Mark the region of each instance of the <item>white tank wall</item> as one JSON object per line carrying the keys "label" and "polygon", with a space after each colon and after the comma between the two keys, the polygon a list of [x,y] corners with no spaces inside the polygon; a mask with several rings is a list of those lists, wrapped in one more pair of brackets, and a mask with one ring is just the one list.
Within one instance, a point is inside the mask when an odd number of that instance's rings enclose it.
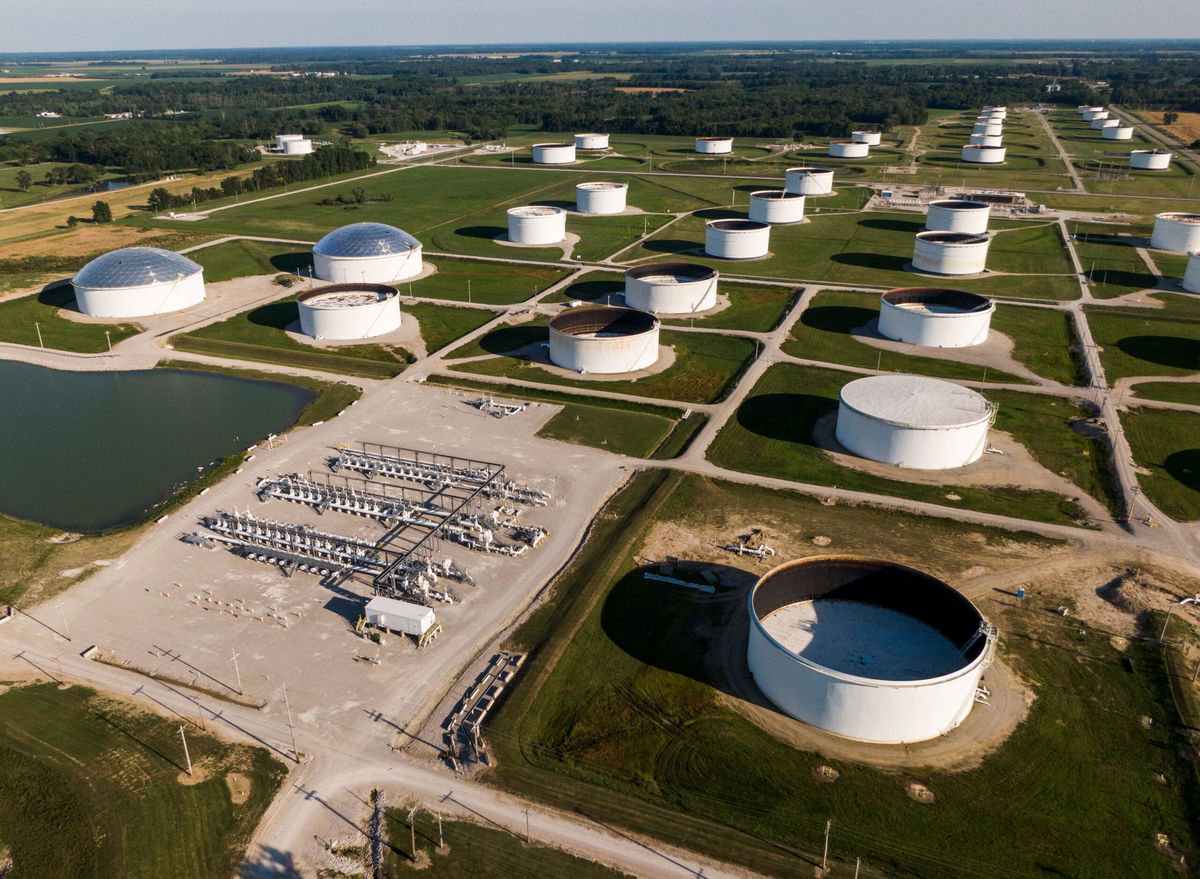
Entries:
{"label": "white tank wall", "polygon": [[593,133],[574,134],[574,142],[576,149],[591,150],[608,149],[610,136],[607,134]]}
{"label": "white tank wall", "polygon": [[624,293],[625,303],[628,307],[656,314],[687,314],[705,311],[716,306],[718,280],[717,276],[692,281],[678,282],[655,282],[653,278],[641,279],[626,275]]}
{"label": "white tank wall", "polygon": [[999,136],[1003,134],[1003,127],[1000,123],[978,122],[973,125],[972,133]]}
{"label": "white tank wall", "polygon": [[938,274],[955,275],[977,274],[985,271],[987,251],[991,239],[978,243],[949,245],[916,237],[912,262],[914,268],[920,271]]}
{"label": "white tank wall", "polygon": [[997,117],[1002,120],[1006,119],[1007,115],[1007,108],[1003,106],[985,106],[982,111],[984,115],[993,116]]}
{"label": "white tank wall", "polygon": [[932,201],[928,206],[925,228],[930,231],[949,231],[961,233],[981,235],[987,231],[991,207],[985,204],[979,208],[952,208],[942,206]]}
{"label": "white tank wall", "polygon": [[275,136],[275,146],[277,150],[282,151],[285,149],[285,144],[289,141],[304,139],[304,136],[300,134],[281,134]]}
{"label": "white tank wall", "polygon": [[969,144],[979,146],[1003,146],[1003,139],[1002,135],[996,135],[974,134],[969,135]]}
{"label": "white tank wall", "polygon": [[391,296],[377,302],[347,308],[319,308],[303,301],[298,301],[301,330],[305,334],[316,339],[345,340],[364,339],[392,332],[400,328],[402,321],[399,296]]}
{"label": "white tank wall", "polygon": [[1094,130],[1101,130],[1107,128],[1120,126],[1120,120],[1108,117],[1093,119],[1090,123],[1090,128]]}
{"label": "white tank wall", "polygon": [[285,140],[283,147],[284,153],[288,155],[303,155],[310,154],[314,151],[312,141],[308,139]]}
{"label": "white tank wall", "polygon": [[1182,288],[1193,293],[1200,293],[1200,252],[1194,252],[1189,254],[1183,279],[1182,278]]}
{"label": "white tank wall", "polygon": [[706,226],[705,241],[705,253],[713,257],[729,259],[747,259],[764,257],[769,253],[770,235],[770,225],[749,229],[734,229],[730,230],[718,228],[713,224],[722,221],[713,221]]}
{"label": "white tank wall", "polygon": [[1131,168],[1146,170],[1164,170],[1169,167],[1172,155],[1169,151],[1160,153],[1153,151],[1143,150],[1130,153],[1129,164]]}
{"label": "white tank wall", "polygon": [[963,162],[990,164],[1001,163],[1005,160],[1006,148],[1002,146],[996,147],[971,144],[962,146],[961,157]]}
{"label": "white tank wall", "polygon": [[627,204],[628,184],[607,184],[602,188],[592,188],[587,184],[580,184],[576,186],[576,210],[581,213],[602,215],[607,214],[619,214],[626,210]]}
{"label": "white tank wall", "polygon": [[895,425],[866,416],[840,402],[835,430],[836,438],[850,452],[867,459],[911,469],[937,470],[961,467],[978,460],[986,448],[989,420],[985,419],[976,424],[963,427],[924,429]]}
{"label": "white tank wall", "polygon": [[1086,117],[1089,112],[1099,112],[1104,111],[1105,108],[1097,106],[1087,106],[1081,105],[1076,108],[1076,112],[1082,117]]}
{"label": "white tank wall", "polygon": [[1085,110],[1086,111],[1082,114],[1084,121],[1091,122],[1097,119],[1103,119],[1109,117],[1109,112],[1103,108],[1092,107]]}
{"label": "white tank wall", "polygon": [[882,299],[878,321],[878,331],[888,338],[915,345],[946,348],[967,347],[983,343],[987,339],[994,306],[986,311],[955,314],[951,313],[934,313],[894,305]]}
{"label": "white tank wall", "polygon": [[696,153],[710,154],[726,154],[732,152],[733,142],[732,138],[717,138],[713,139],[697,138],[694,145],[694,149]]}
{"label": "white tank wall", "polygon": [[549,357],[554,364],[576,372],[592,374],[615,374],[635,371],[647,368],[658,360],[659,328],[631,337],[589,338],[564,334],[551,327],[549,335]]}
{"label": "white tank wall", "polygon": [[877,146],[881,144],[881,132],[873,131],[853,131],[851,137],[852,141],[859,143],[863,143],[869,146]]}
{"label": "white tank wall", "polygon": [[851,739],[885,743],[916,742],[934,738],[958,726],[969,713],[986,663],[986,652],[967,667],[951,675],[922,682],[892,682],[872,681],[822,668],[799,657],[772,639],[752,616],[747,653],[748,666],[760,690],[784,712],[808,724]]}
{"label": "white tank wall", "polygon": [[526,216],[510,210],[507,215],[508,219],[508,240],[513,243],[534,245],[555,244],[562,242],[566,237],[566,213],[560,210],[549,213]]}
{"label": "white tank wall", "polygon": [[869,156],[869,147],[866,142],[842,141],[833,141],[828,146],[828,155],[832,157],[849,158],[862,158]]}
{"label": "white tank wall", "polygon": [[1200,214],[1190,215],[1192,222],[1182,221],[1164,213],[1156,216],[1151,239],[1151,247],[1156,249],[1184,253],[1200,250]]}
{"label": "white tank wall", "polygon": [[406,252],[370,257],[336,257],[313,252],[314,272],[317,278],[334,283],[389,283],[414,277],[423,271],[422,247],[416,247]]}
{"label": "white tank wall", "polygon": [[74,290],[77,306],[82,313],[96,317],[130,318],[148,316],[177,311],[198,304],[205,299],[205,290],[202,271],[175,281],[131,288],[92,288],[75,286]]}
{"label": "white tank wall", "polygon": [[834,174],[832,170],[820,169],[792,168],[785,171],[785,187],[787,191],[809,196],[819,196],[828,195],[833,192],[833,184]]}
{"label": "white tank wall", "polygon": [[559,144],[537,144],[532,147],[532,161],[536,164],[562,164],[574,162],[576,158],[576,149],[574,143],[568,144]]}
{"label": "white tank wall", "polygon": [[1135,129],[1131,126],[1126,126],[1118,125],[1118,126],[1106,128],[1101,130],[1101,136],[1104,139],[1117,140],[1132,140]]}
{"label": "white tank wall", "polygon": [[799,222],[804,219],[806,197],[792,193],[791,197],[783,198],[764,197],[758,193],[751,193],[749,200],[748,214],[750,220],[772,224],[786,224]]}

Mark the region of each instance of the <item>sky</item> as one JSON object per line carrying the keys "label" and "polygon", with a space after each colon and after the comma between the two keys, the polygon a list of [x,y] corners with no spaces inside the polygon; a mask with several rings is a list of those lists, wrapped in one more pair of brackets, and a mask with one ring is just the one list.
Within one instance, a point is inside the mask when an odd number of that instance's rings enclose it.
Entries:
{"label": "sky", "polygon": [[912,39],[1049,39],[1200,38],[1200,0],[888,0],[495,0],[353,0],[337,4],[324,0],[3,0],[0,52],[71,51],[229,47],[564,42]]}

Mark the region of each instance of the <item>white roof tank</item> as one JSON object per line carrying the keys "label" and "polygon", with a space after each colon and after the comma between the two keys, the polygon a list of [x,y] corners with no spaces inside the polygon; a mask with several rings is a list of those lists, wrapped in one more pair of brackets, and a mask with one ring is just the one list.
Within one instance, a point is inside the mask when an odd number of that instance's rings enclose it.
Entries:
{"label": "white roof tank", "polygon": [[566,239],[566,212],[559,207],[534,205],[511,208],[507,211],[508,239],[511,243],[527,245],[543,245],[558,244]]}
{"label": "white roof tank", "polygon": [[754,259],[767,256],[769,252],[771,226],[767,223],[750,220],[732,219],[719,219],[706,222],[705,243],[705,253],[710,256],[725,259]]}
{"label": "white roof tank", "polygon": [[990,212],[989,203],[960,199],[938,199],[928,203],[925,228],[930,231],[945,231],[977,235],[982,235],[987,231]]}
{"label": "white roof tank", "polygon": [[986,268],[986,258],[990,240],[987,236],[952,232],[928,231],[916,234],[912,264],[917,271],[947,275],[966,275],[983,273]]}
{"label": "white roof tank", "polygon": [[718,271],[705,266],[688,263],[657,263],[631,268],[625,272],[624,300],[628,307],[656,314],[691,314],[705,311],[714,307],[717,301]]}
{"label": "white roof tank", "polygon": [[607,215],[623,213],[627,207],[628,184],[615,182],[585,182],[576,185],[576,210],[581,213],[595,215]]}
{"label": "white roof tank", "polygon": [[863,158],[869,156],[869,147],[866,142],[858,141],[831,141],[828,146],[828,154],[830,157],[845,158]]}
{"label": "white roof tank", "polygon": [[532,161],[536,164],[567,164],[576,161],[576,147],[573,141],[572,143],[549,143],[535,144],[532,148]]}
{"label": "white roof tank", "polygon": [[784,190],[760,190],[750,194],[748,211],[749,219],[758,222],[772,224],[787,224],[801,222],[804,218],[806,196]]}
{"label": "white roof tank", "polygon": [[1119,125],[1101,129],[1101,136],[1104,139],[1117,140],[1132,140],[1134,133],[1134,126]]}
{"label": "white roof tank", "polygon": [[961,147],[961,161],[978,164],[996,164],[1004,162],[1006,155],[1006,146],[992,146],[980,144],[968,144]]}
{"label": "white roof tank", "polygon": [[1151,247],[1156,249],[1184,253],[1189,253],[1200,250],[1200,213],[1167,212],[1156,215],[1151,240]]}
{"label": "white roof tank", "polygon": [[325,286],[306,292],[297,297],[301,329],[303,333],[315,339],[342,340],[364,339],[393,332],[401,327],[401,314],[398,291],[393,287],[380,284],[347,283]]}
{"label": "white roof tank", "polygon": [[808,196],[825,196],[833,193],[834,172],[832,169],[812,167],[797,167],[787,169],[785,173],[785,187],[786,191]]}
{"label": "white roof tank", "polygon": [[704,154],[727,154],[732,152],[733,146],[733,138],[727,137],[697,137],[694,142],[694,152]]}
{"label": "white roof tank", "polygon": [[1196,251],[1189,254],[1181,286],[1188,292],[1196,293],[1200,293],[1200,251]]}
{"label": "white roof tank", "polygon": [[574,135],[574,142],[576,150],[604,150],[609,148],[609,142],[610,138],[609,134],[603,133],[581,133]]}
{"label": "white roof tank", "polygon": [[881,144],[881,132],[864,130],[857,130],[852,132],[851,136],[851,140],[858,143],[863,143],[869,146],[877,146]]}
{"label": "white roof tank", "polygon": [[1129,166],[1134,169],[1145,170],[1165,170],[1169,168],[1172,156],[1171,151],[1151,149],[1149,150],[1135,150],[1130,153],[1129,160]]}

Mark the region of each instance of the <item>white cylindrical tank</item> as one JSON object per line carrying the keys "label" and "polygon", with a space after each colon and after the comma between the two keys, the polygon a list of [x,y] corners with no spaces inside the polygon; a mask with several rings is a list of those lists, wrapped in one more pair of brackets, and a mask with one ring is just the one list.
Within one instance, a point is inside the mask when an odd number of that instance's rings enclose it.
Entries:
{"label": "white cylindrical tank", "polygon": [[802,722],[840,736],[866,742],[897,744],[922,741],[946,734],[959,725],[971,711],[982,674],[993,658],[996,634],[973,604],[949,585],[925,572],[889,562],[850,556],[822,556],[783,563],[765,574],[750,592],[747,664],[760,691],[784,713]]}
{"label": "white cylindrical tank", "polygon": [[834,171],[832,169],[809,167],[788,168],[785,173],[785,187],[786,191],[808,196],[823,196],[832,194],[833,190]]}
{"label": "white cylindrical tank", "polygon": [[1104,139],[1119,140],[1132,140],[1134,133],[1134,126],[1119,125],[1101,129],[1101,136]]}
{"label": "white cylindrical tank", "polygon": [[984,164],[995,164],[1004,162],[1006,154],[1006,146],[994,146],[967,144],[962,147],[961,154],[962,161],[971,163]]}
{"label": "white cylindrical tank", "polygon": [[579,213],[598,215],[619,214],[626,210],[627,202],[628,184],[612,182],[588,182],[576,185],[576,209]]}
{"label": "white cylindrical tank", "polygon": [[82,313],[95,317],[118,318],[136,318],[177,311],[200,303],[206,298],[202,267],[183,255],[154,247],[131,247],[110,251],[88,262],[72,279],[77,307]]}
{"label": "white cylindrical tank", "polygon": [[939,470],[961,467],[976,461],[987,447],[987,434],[995,413],[995,406],[977,392],[950,382],[916,375],[886,374],[856,379],[843,386],[839,394],[839,406],[835,433],[839,443],[854,454],[867,459],[910,469]]}
{"label": "white cylindrical tank", "polygon": [[384,284],[414,277],[423,271],[422,246],[417,239],[400,229],[383,223],[363,222],[340,227],[320,239],[313,247],[314,271],[317,278],[335,283],[365,283]]}
{"label": "white cylindrical tank", "polygon": [[929,231],[945,231],[977,235],[982,235],[987,231],[990,209],[989,203],[959,199],[939,199],[929,202],[927,211],[925,228]]}
{"label": "white cylindrical tank", "polygon": [[394,287],[378,284],[347,283],[325,286],[304,293],[297,297],[301,331],[314,339],[344,340],[359,340],[390,333],[400,328],[402,322],[398,291]]}
{"label": "white cylindrical tank", "polygon": [[733,146],[733,138],[727,137],[700,137],[695,139],[694,146],[695,153],[710,154],[727,154],[732,152]]}
{"label": "white cylindrical tank", "polygon": [[869,147],[865,142],[847,141],[831,141],[828,146],[828,154],[830,157],[847,158],[862,158],[869,156]]}
{"label": "white cylindrical tank", "polygon": [[981,110],[984,115],[996,116],[1001,119],[1005,119],[1007,115],[1007,106],[986,106]]}
{"label": "white cylindrical tank", "polygon": [[292,141],[296,141],[305,139],[302,134],[280,134],[275,136],[275,146],[276,150],[281,152],[285,151],[287,142]]}
{"label": "white cylindrical tank", "polygon": [[604,150],[609,148],[609,135],[601,133],[582,133],[574,135],[574,142],[576,150]]}
{"label": "white cylindrical tank", "polygon": [[867,144],[869,146],[877,146],[881,144],[881,132],[876,131],[859,130],[851,132],[851,140],[857,143]]}
{"label": "white cylindrical tank", "polygon": [[566,212],[560,208],[549,206],[535,206],[513,207],[507,211],[508,241],[515,244],[534,245],[558,244],[566,239]]}
{"label": "white cylindrical tank", "polygon": [[311,140],[304,138],[286,140],[283,145],[283,150],[286,155],[304,155],[311,154],[314,150],[313,144]]}
{"label": "white cylindrical tank", "polygon": [[1200,293],[1200,251],[1189,253],[1182,284],[1183,289],[1189,292],[1196,293]]}
{"label": "white cylindrical tank", "polygon": [[1081,105],[1076,108],[1076,112],[1082,117],[1086,118],[1089,113],[1098,112],[1103,112],[1106,108],[1099,106],[1091,106]]}
{"label": "white cylindrical tank", "polygon": [[1167,212],[1156,215],[1151,240],[1151,247],[1160,250],[1188,253],[1200,250],[1200,213]]}
{"label": "white cylindrical tank", "polygon": [[916,234],[912,262],[913,268],[918,271],[946,275],[961,275],[978,274],[984,272],[990,239],[983,235],[973,235],[953,232],[925,231]]}
{"label": "white cylindrical tank", "polygon": [[771,227],[768,223],[749,220],[729,219],[710,220],[706,225],[705,244],[705,253],[710,256],[726,259],[753,259],[767,256],[769,252],[770,231]]}
{"label": "white cylindrical tank", "polygon": [[879,332],[887,338],[915,345],[931,347],[967,347],[983,343],[987,338],[995,305],[986,297],[963,291],[941,288],[910,287],[893,289],[882,295],[878,325]]}
{"label": "white cylindrical tank", "polygon": [[1002,146],[1003,142],[1002,135],[971,134],[969,137],[969,144],[979,146],[988,146],[997,147]]}
{"label": "white cylindrical tank", "polygon": [[996,136],[1001,136],[1003,133],[1003,125],[998,123],[986,122],[978,122],[973,125],[972,133],[977,134],[982,134]]}
{"label": "white cylindrical tank", "polygon": [[804,219],[805,203],[805,196],[785,190],[761,190],[750,194],[748,213],[749,219],[758,222],[772,224],[786,224],[799,222]]}
{"label": "white cylindrical tank", "polygon": [[581,373],[614,374],[643,370],[654,364],[658,358],[660,321],[651,314],[629,308],[591,307],[564,311],[549,321],[549,357],[555,365]]}
{"label": "white cylindrical tank", "polygon": [[576,161],[576,147],[573,143],[545,143],[532,145],[532,161],[536,164],[566,164]]}
{"label": "white cylindrical tank", "polygon": [[1165,170],[1169,168],[1172,156],[1171,151],[1150,149],[1152,150],[1135,150],[1130,153],[1129,160],[1129,168],[1144,170]]}
{"label": "white cylindrical tank", "polygon": [[688,314],[706,311],[717,304],[718,271],[701,265],[685,263],[657,263],[628,269],[625,275],[624,299],[627,307],[658,314]]}
{"label": "white cylindrical tank", "polygon": [[1095,120],[1107,118],[1110,114],[1106,109],[1098,107],[1090,107],[1082,114],[1084,121],[1091,122]]}
{"label": "white cylindrical tank", "polygon": [[1109,117],[1093,119],[1090,123],[1090,128],[1094,130],[1101,130],[1113,127],[1118,127],[1121,123],[1119,119]]}

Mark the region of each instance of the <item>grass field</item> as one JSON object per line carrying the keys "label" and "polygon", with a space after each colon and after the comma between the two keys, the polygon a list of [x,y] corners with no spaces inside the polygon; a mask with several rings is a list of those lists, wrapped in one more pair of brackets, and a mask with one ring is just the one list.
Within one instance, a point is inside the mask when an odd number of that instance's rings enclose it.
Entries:
{"label": "grass field", "polygon": [[1200,406],[1200,382],[1144,382],[1135,384],[1132,389],[1136,396],[1142,398]]}
{"label": "grass field", "polygon": [[203,266],[205,283],[226,281],[247,276],[286,273],[296,274],[312,265],[312,252],[301,245],[275,243],[241,239],[205,247],[187,254],[189,258]]}
{"label": "grass field", "polygon": [[1170,517],[1179,521],[1194,521],[1200,518],[1200,415],[1189,412],[1154,409],[1133,406],[1122,415],[1122,422],[1135,462],[1150,473],[1139,473],[1139,483],[1150,500]]}
{"label": "grass field", "polygon": [[496,317],[496,313],[486,309],[435,305],[427,303],[414,303],[403,306],[404,313],[417,319],[422,337],[428,353],[432,353],[445,347],[462,336],[476,329]]}
{"label": "grass field", "polygon": [[1063,312],[1001,304],[993,315],[991,327],[1008,335],[1014,341],[1013,357],[1040,376],[1067,385],[1081,385],[1085,382],[1082,358],[1076,348],[1078,341],[1071,316]]}
{"label": "grass field", "polygon": [[1181,315],[1162,316],[1157,313],[1131,309],[1088,307],[1086,311],[1088,322],[1096,342],[1102,349],[1100,355],[1108,381],[1131,376],[1169,376],[1190,375],[1200,370],[1200,315]]}
{"label": "grass field", "polygon": [[[953,472],[946,473],[946,485],[915,484],[876,476],[833,463],[812,439],[813,429],[819,419],[837,411],[839,389],[857,375],[834,370],[788,364],[775,364],[765,373],[708,449],[709,460],[729,469],[802,482],[903,497],[944,506],[961,507],[1044,522],[1077,523],[1081,513],[1068,498],[1048,492],[1001,487],[968,487],[953,484]],[[1068,441],[1067,430],[1061,429],[1043,442]],[[1023,421],[1016,421],[1005,429],[1020,427]],[[1029,424],[1031,431],[1045,425]],[[949,494],[958,495],[959,501],[948,498]],[[1019,433],[1015,436],[1019,442],[1026,438]]]}
{"label": "grass field", "polygon": [[82,353],[100,353],[108,350],[109,340],[114,344],[141,332],[143,328],[133,323],[86,323],[61,317],[58,313],[61,308],[74,308],[74,292],[70,284],[65,284],[33,294],[0,302],[0,341]]}
{"label": "grass field", "polygon": [[420,297],[499,305],[517,303],[528,299],[567,276],[567,271],[542,266],[495,263],[440,256],[426,261],[437,266],[437,272],[408,286],[399,284],[402,291]]}
{"label": "grass field", "polygon": [[[184,764],[177,724],[77,687],[60,691],[53,683],[12,688],[0,695],[0,801],[0,848],[10,847],[14,876],[48,876],[195,877],[199,879],[233,875],[250,836],[283,779],[286,770],[263,749],[227,744],[197,729],[188,729],[188,743],[194,767],[208,777],[196,784],[180,784]],[[248,800],[234,805],[225,776],[234,771],[249,780]]]}

